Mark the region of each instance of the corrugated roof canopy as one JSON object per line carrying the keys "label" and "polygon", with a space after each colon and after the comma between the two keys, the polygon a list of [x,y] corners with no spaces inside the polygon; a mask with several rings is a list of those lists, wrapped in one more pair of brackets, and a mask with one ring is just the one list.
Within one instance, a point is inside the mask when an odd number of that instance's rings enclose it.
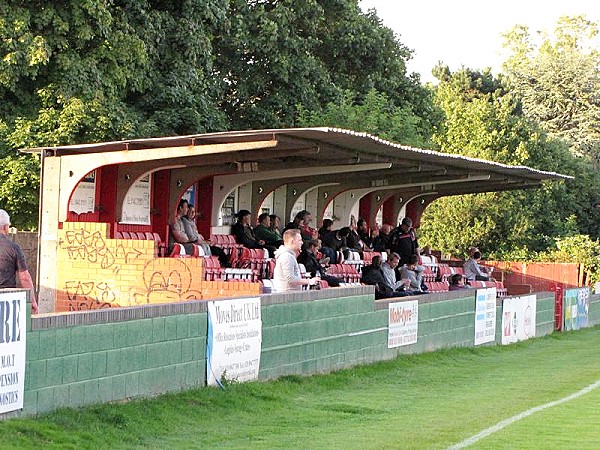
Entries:
{"label": "corrugated roof canopy", "polygon": [[[352,180],[372,181],[381,179],[384,186],[392,186],[409,178],[412,183],[436,184],[454,180],[468,181],[452,187],[445,195],[463,193],[518,189],[539,186],[542,180],[565,180],[573,177],[522,166],[511,166],[500,163],[400,145],[364,133],[332,128],[304,128],[300,129],[283,129],[236,131],[161,138],[131,140],[91,144],[36,148],[23,151],[34,153],[44,153],[44,157],[60,157],[86,154],[86,158],[76,158],[84,174],[96,168],[106,164],[156,161],[156,168],[171,166],[185,167],[204,166],[210,164],[235,164],[239,172],[255,172],[329,166],[347,166],[352,168]],[[357,170],[357,166],[364,166],[364,171]],[[340,177],[345,172],[341,168]]]}

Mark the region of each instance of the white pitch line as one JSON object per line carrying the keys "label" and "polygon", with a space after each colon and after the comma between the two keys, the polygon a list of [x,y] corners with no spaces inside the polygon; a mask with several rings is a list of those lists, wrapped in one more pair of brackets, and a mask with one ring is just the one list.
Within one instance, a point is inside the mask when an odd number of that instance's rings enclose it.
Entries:
{"label": "white pitch line", "polygon": [[469,438],[448,448],[448,450],[456,450],[464,448],[510,425],[515,422],[525,418],[537,412],[575,399],[599,387],[600,387],[600,380],[599,380],[577,392],[563,398],[530,409],[502,421],[493,426],[488,428]]}

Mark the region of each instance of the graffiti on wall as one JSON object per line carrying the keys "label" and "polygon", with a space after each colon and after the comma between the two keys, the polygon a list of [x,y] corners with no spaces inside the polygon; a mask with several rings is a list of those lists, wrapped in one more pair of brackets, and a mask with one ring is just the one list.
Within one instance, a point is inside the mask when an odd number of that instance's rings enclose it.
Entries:
{"label": "graffiti on wall", "polygon": [[68,231],[65,234],[65,241],[61,241],[61,245],[67,252],[69,259],[76,261],[81,260],[94,264],[99,264],[102,269],[112,268],[114,273],[118,273],[121,267],[117,262],[124,261],[125,264],[129,264],[138,258],[142,253],[140,250],[129,247],[124,247],[122,243],[112,246],[108,246],[106,241],[102,234],[98,231],[91,232],[84,229]]}
{"label": "graffiti on wall", "polygon": [[113,306],[119,306],[116,295],[110,286],[105,282],[83,281],[67,281],[65,284],[65,289],[69,303],[69,311],[75,311],[95,309],[109,308]]}
{"label": "graffiti on wall", "polygon": [[132,289],[131,295],[135,304],[142,304],[162,302],[175,302],[193,299],[201,299],[202,295],[200,289],[196,289],[194,285],[199,285],[198,280],[202,276],[201,272],[194,275],[188,265],[181,259],[163,259],[159,258],[149,260],[146,264],[143,271],[143,288]]}

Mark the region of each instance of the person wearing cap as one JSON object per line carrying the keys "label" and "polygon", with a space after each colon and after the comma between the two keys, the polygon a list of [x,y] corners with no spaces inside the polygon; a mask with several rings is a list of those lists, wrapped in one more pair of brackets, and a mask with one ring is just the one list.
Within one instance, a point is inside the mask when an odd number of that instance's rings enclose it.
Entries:
{"label": "person wearing cap", "polygon": [[402,266],[410,263],[411,255],[420,255],[420,250],[415,231],[412,227],[412,220],[408,217],[404,217],[399,226],[390,233],[389,244],[389,250],[392,252],[398,253],[400,257],[399,265]]}
{"label": "person wearing cap", "polygon": [[4,210],[0,208],[0,288],[15,288],[19,287],[29,289],[32,309],[33,314],[38,312],[38,306],[32,279],[26,263],[22,249],[14,242],[7,237],[11,225],[9,214]]}

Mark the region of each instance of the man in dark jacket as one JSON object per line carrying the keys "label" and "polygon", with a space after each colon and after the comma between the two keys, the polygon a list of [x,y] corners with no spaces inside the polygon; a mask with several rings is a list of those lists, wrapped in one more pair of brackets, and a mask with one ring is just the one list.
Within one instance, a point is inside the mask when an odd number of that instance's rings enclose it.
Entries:
{"label": "man in dark jacket", "polygon": [[381,257],[377,255],[373,257],[371,265],[363,267],[361,280],[363,283],[375,286],[375,299],[399,297],[410,295],[412,293],[394,290],[394,287],[388,285],[381,269]]}
{"label": "man in dark jacket", "polygon": [[306,244],[306,248],[300,254],[297,259],[299,263],[304,265],[307,272],[311,274],[312,277],[319,276],[323,280],[327,282],[330,287],[338,287],[340,284],[340,279],[326,274],[324,269],[317,257],[317,255],[321,247],[321,244],[319,240],[315,239],[316,240],[311,240]]}

